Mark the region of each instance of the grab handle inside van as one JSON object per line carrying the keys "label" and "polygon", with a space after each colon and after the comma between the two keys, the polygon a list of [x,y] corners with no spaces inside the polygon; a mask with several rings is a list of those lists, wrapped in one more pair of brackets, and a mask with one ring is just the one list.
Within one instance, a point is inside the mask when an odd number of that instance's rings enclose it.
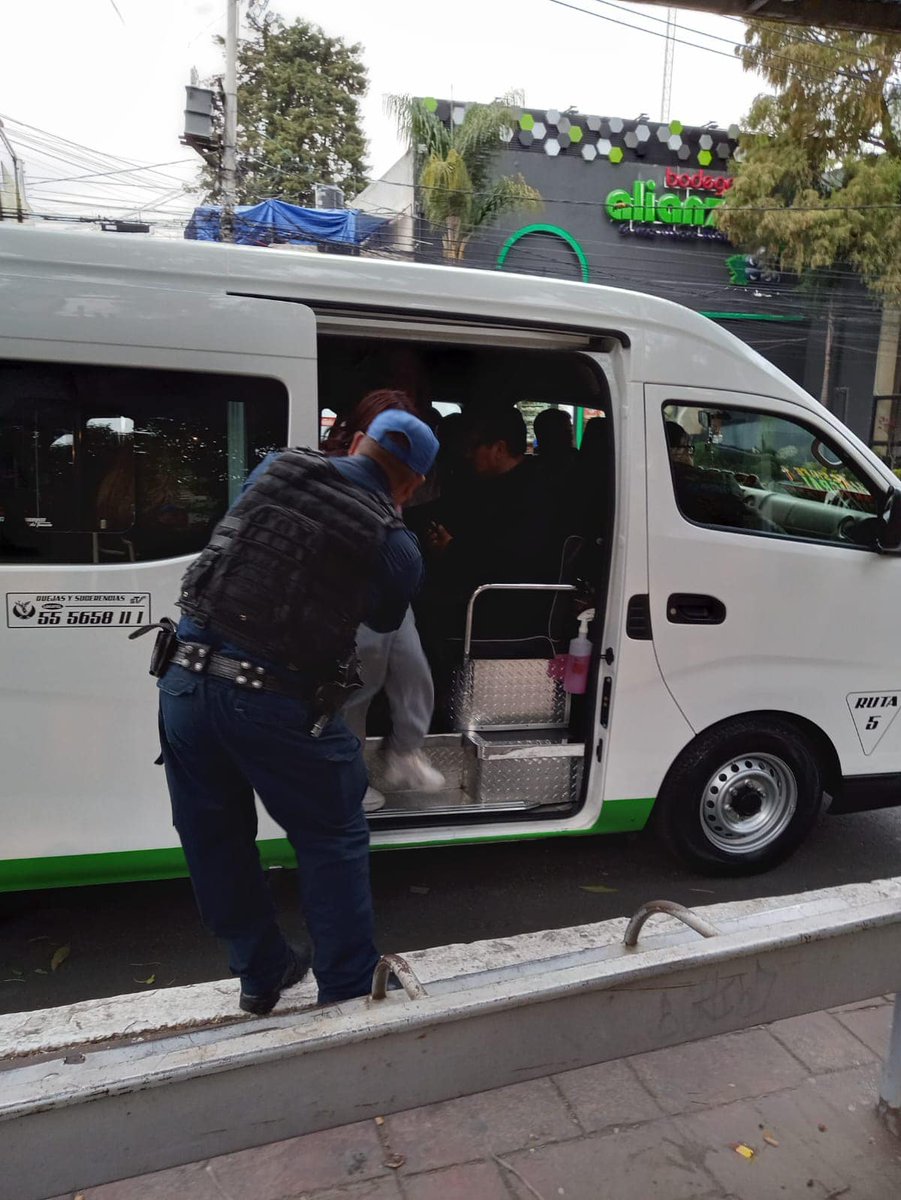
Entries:
{"label": "grab handle inside van", "polygon": [[528,583],[490,583],[482,585],[475,589],[470,598],[467,607],[463,651],[464,659],[469,659],[471,652],[473,618],[475,603],[482,594],[494,590],[523,591],[572,592],[577,590],[575,586],[571,584]]}

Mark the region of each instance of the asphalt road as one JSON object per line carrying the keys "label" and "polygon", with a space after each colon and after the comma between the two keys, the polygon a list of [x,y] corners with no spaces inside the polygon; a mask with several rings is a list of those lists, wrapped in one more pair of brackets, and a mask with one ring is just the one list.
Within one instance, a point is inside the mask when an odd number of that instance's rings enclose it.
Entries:
{"label": "asphalt road", "polygon": [[[783,895],[825,886],[901,875],[901,809],[824,819],[794,859],[768,874],[741,880],[712,879],[688,873],[647,834],[379,853],[373,856],[373,883],[381,948],[396,951],[504,936],[628,915],[644,900],[665,898],[691,906],[735,899]],[[22,1011],[154,987],[180,985],[223,978],[227,974],[222,949],[200,926],[187,880],[0,895],[0,1012]],[[276,871],[269,876],[288,933],[299,937],[303,931],[295,900],[295,880],[293,871]]]}

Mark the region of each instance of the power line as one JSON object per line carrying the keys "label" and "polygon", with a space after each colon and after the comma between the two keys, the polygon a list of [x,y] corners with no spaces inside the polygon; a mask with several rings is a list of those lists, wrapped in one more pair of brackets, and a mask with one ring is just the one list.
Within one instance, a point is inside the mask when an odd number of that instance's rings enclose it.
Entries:
{"label": "power line", "polygon": [[[48,149],[40,143],[35,143],[29,138],[24,138],[20,135],[16,135],[16,143],[22,148],[29,152],[29,156],[36,155],[40,158],[63,162],[70,168],[74,165],[83,165],[67,154],[63,155]],[[174,183],[182,184],[187,181],[179,180],[177,177],[154,172],[152,168],[129,167],[122,170],[133,172],[146,170],[155,177],[148,179],[147,186],[170,186]],[[49,183],[62,182],[53,178],[34,183],[34,187],[42,187]],[[98,186],[110,186],[110,184],[98,179]],[[91,172],[91,174],[102,174],[102,172]],[[135,180],[135,185],[140,186]]]}
{"label": "power line", "polygon": [[[29,132],[34,141],[36,137],[48,139],[59,149],[64,147],[71,151],[77,152],[75,157],[80,159],[91,158],[100,170],[112,166],[123,166],[135,168],[154,169],[145,164],[133,161],[74,142],[19,120],[6,114],[0,114],[7,126],[16,126]],[[162,179],[167,179],[173,182],[180,182],[176,177],[163,175]],[[16,135],[21,137],[26,135]]]}
{"label": "power line", "polygon": [[[811,45],[831,48],[841,52],[862,57],[870,58],[888,63],[896,63],[897,59],[890,59],[883,56],[870,55],[862,51],[858,51],[850,47],[836,47],[827,42],[811,37],[797,36],[790,31],[792,27],[787,24],[779,27],[780,36],[790,43],[798,45]],[[720,12],[719,17],[724,20],[740,24],[746,28],[756,21],[771,24],[764,18],[755,18],[751,16],[744,18]],[[826,32],[838,32],[850,37],[850,30],[838,31],[830,31]],[[866,35],[858,34],[857,36],[871,36],[875,40],[879,37],[878,33]],[[810,26],[811,33],[814,28],[826,28],[822,26]],[[893,36],[887,32],[886,36]]]}
{"label": "power line", "polygon": [[[548,0],[548,2],[612,24],[660,38],[666,38],[668,34],[639,25],[635,25],[601,13],[579,7],[564,0]],[[676,43],[726,58],[742,67],[741,60],[735,55],[685,39],[673,38]],[[801,69],[825,80],[832,80],[833,74],[812,69],[806,64],[800,64],[794,59],[773,51],[768,57],[785,61],[797,69]],[[596,0],[596,2],[608,2],[608,0]],[[838,71],[839,76],[847,73]]]}
{"label": "power line", "polygon": [[[787,207],[775,205],[729,205],[728,211],[737,212],[783,212],[789,214],[809,211],[831,213],[845,211],[888,210],[901,210],[901,201],[883,204],[837,205],[826,208],[816,205]],[[587,200],[542,197],[542,202],[546,204],[596,207],[602,207],[602,203],[595,199]],[[437,185],[429,186],[401,181],[381,180],[381,184],[405,188],[442,191],[448,190]],[[488,195],[488,191],[474,190],[470,195],[477,197]],[[554,3],[562,0],[549,0]]]}
{"label": "power line", "polygon": [[[609,23],[657,37],[666,38],[666,34],[639,25],[635,25],[606,15],[582,8],[562,0],[548,0],[551,3]],[[694,42],[679,38],[672,39],[679,44],[706,51],[728,59],[733,62],[739,62],[735,55],[710,47],[702,46]]]}
{"label": "power line", "polygon": [[[888,58],[883,55],[868,54],[862,50],[831,46],[827,43],[818,42],[814,39],[790,37],[787,32],[783,36],[794,45],[809,46],[817,45],[862,59],[881,62],[897,67],[898,59]],[[667,18],[657,16],[648,12],[635,13],[633,9],[624,8],[613,0],[592,0],[593,3],[600,4],[644,20],[652,21],[659,24],[667,24]],[[739,44],[733,39],[684,25],[679,25],[684,31],[731,45],[738,49],[748,47],[749,43]],[[744,25],[742,18],[719,14]],[[784,57],[774,53],[775,57]]]}
{"label": "power line", "polygon": [[[193,162],[196,160],[186,158],[177,160],[170,160],[166,162],[151,164],[145,167],[124,167],[106,171],[63,177],[53,177],[45,179],[30,179],[29,182],[32,187],[47,183],[56,183],[85,180],[111,175],[137,173],[155,169],[162,166],[179,165]],[[131,181],[123,181],[126,186],[132,186]]]}

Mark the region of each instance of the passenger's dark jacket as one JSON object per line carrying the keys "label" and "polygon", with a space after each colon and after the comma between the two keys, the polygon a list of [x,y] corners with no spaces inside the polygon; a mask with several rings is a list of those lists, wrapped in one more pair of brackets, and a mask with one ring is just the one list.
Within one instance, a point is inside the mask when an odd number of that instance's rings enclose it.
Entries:
{"label": "passenger's dark jacket", "polygon": [[[544,476],[534,460],[527,458],[505,475],[474,482],[464,502],[458,503],[452,511],[441,515],[453,539],[439,558],[429,565],[426,602],[443,614],[442,623],[447,636],[462,637],[466,604],[473,591],[481,584],[552,582],[558,578],[560,542],[553,499]],[[547,623],[547,596],[498,594],[477,601],[475,627],[477,638],[513,639],[545,634]]]}

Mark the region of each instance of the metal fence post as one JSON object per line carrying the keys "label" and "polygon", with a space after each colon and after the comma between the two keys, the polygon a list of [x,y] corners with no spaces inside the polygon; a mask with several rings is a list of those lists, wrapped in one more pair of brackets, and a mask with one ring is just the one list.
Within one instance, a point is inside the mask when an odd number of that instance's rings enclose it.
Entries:
{"label": "metal fence post", "polygon": [[878,1108],[878,1112],[884,1124],[896,1137],[901,1138],[901,991],[896,996],[888,1052],[882,1078]]}

